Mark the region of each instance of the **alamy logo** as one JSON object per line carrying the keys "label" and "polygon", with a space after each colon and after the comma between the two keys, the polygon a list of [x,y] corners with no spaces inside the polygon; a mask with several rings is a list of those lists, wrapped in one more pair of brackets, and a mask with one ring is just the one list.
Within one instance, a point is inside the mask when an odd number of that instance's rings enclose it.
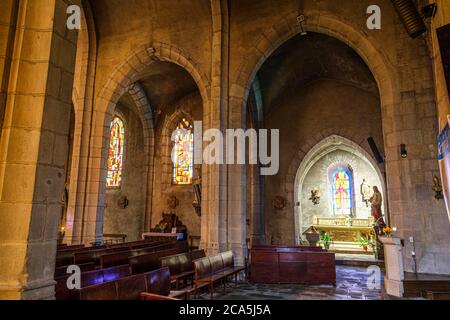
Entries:
{"label": "alamy logo", "polygon": [[67,268],[67,272],[65,273],[70,274],[70,275],[67,280],[66,284],[68,289],[71,290],[80,290],[81,288],[81,270],[79,266],[75,265],[72,265]]}
{"label": "alamy logo", "polygon": [[[255,165],[259,163],[261,166],[261,175],[265,176],[276,175],[279,170],[279,129],[268,130],[264,129],[259,130],[251,129],[245,131],[242,129],[226,129],[224,134],[220,129],[209,129],[203,132],[203,125],[201,121],[196,121],[194,124],[194,164],[220,165],[225,164],[230,165],[234,164],[243,165],[248,164]],[[178,128],[172,133],[172,141],[176,143],[178,135],[187,135],[188,129]],[[171,154],[172,162],[176,163],[176,148],[174,147]],[[187,140],[182,148],[189,151],[189,143]],[[204,142],[209,144],[203,149]],[[270,132],[270,144],[269,141],[269,130]]]}
{"label": "alamy logo", "polygon": [[77,5],[71,5],[67,7],[66,13],[70,16],[67,18],[67,22],[66,24],[68,29],[71,30],[80,30],[81,28],[81,8]]}
{"label": "alamy logo", "polygon": [[367,8],[367,14],[371,14],[367,20],[367,28],[370,30],[380,30],[381,28],[381,8],[377,5],[372,5]]}
{"label": "alamy logo", "polygon": [[370,290],[380,290],[381,288],[381,271],[380,267],[376,266],[369,266],[367,269],[367,276],[368,274],[367,283],[367,288]]}

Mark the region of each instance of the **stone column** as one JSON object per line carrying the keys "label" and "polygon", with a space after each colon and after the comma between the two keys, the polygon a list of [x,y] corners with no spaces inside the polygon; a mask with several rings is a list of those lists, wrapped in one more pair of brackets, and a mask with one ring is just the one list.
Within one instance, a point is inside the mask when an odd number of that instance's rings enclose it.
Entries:
{"label": "stone column", "polygon": [[14,37],[14,30],[17,17],[18,1],[14,0],[4,0],[0,5],[0,35],[2,35],[0,43],[0,138],[1,136],[1,130],[5,114],[6,102],[7,88],[10,71],[11,56]]}
{"label": "stone column", "polygon": [[251,166],[252,173],[251,171],[252,178],[251,176],[252,186],[251,184],[252,193],[251,191],[252,199],[246,199],[251,201],[251,214],[252,220],[251,243],[252,245],[257,244],[265,244],[266,241],[265,236],[264,209],[263,198],[263,186],[264,184],[262,176],[260,174],[260,169],[259,165],[255,165]]}
{"label": "stone column", "polygon": [[[212,0],[211,4],[213,19],[213,39],[211,69],[211,93],[210,110],[204,110],[204,117],[203,130],[212,129],[217,129],[223,132],[227,125],[226,116],[228,108],[228,84],[227,80],[228,64],[228,44],[229,26],[227,1],[219,0]],[[228,249],[227,240],[227,216],[226,212],[227,204],[226,199],[227,195],[226,188],[227,185],[226,166],[218,164],[212,165],[202,164],[202,206],[201,247],[206,249],[209,254],[215,254]]]}
{"label": "stone column", "polygon": [[[38,1],[18,1],[18,9],[10,69],[5,116],[0,145],[0,299],[46,299],[54,297],[54,272],[59,220],[62,212],[61,201],[64,190],[65,168],[68,152],[68,137],[72,89],[76,47],[76,32],[66,30],[66,12],[67,4],[62,0],[42,0]],[[4,13],[11,1],[1,1],[0,12]]]}
{"label": "stone column", "polygon": [[401,239],[395,238],[379,237],[380,241],[384,244],[384,250],[386,269],[385,282],[384,280],[386,293],[389,295],[399,297],[403,297],[404,291],[403,285],[404,275],[402,248]]}
{"label": "stone column", "polygon": [[95,28],[92,10],[88,1],[83,1],[83,9],[81,13],[81,29],[78,35],[73,96],[73,100],[75,111],[75,123],[74,138],[68,206],[64,242],[71,244],[80,244],[83,240],[82,234],[83,226],[82,226],[85,207],[87,184],[87,178],[89,167],[89,163],[93,109],[94,89],[96,62],[97,42],[95,35]]}

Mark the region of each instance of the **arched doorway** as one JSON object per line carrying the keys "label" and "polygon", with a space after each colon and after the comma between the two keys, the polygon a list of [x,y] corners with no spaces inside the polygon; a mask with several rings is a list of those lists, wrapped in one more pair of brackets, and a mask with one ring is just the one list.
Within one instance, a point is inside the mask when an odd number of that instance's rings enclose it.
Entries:
{"label": "arched doorway", "polygon": [[[371,196],[371,187],[377,186],[383,195],[383,210],[385,221],[388,222],[386,188],[384,176],[377,164],[365,150],[355,143],[343,137],[336,135],[332,135],[318,143],[315,147],[311,149],[303,159],[297,171],[295,182],[295,207],[294,211],[296,240],[298,245],[305,240],[303,234],[310,226],[315,226],[325,232],[332,234],[333,241],[332,248],[337,251],[352,252],[357,253],[363,251],[355,241],[360,237],[365,237],[371,235],[373,222],[369,200]],[[345,182],[337,186],[337,179],[341,179]],[[339,226],[342,221],[343,225]]]}
{"label": "arched doorway", "polygon": [[[336,38],[318,33],[311,32],[306,35],[297,35],[289,39],[270,55],[258,71],[251,93],[258,91],[262,114],[262,129],[280,129],[280,169],[277,175],[264,177],[264,187],[253,192],[262,192],[264,212],[260,214],[259,220],[265,224],[265,237],[267,242],[275,244],[290,244],[299,243],[301,232],[310,226],[301,227],[295,220],[300,217],[294,214],[298,207],[296,176],[300,166],[306,155],[317,148],[326,137],[337,136],[346,138],[337,143],[340,147],[351,146],[341,152],[347,155],[347,161],[337,161],[345,155],[334,155],[334,163],[322,164],[324,182],[321,187],[319,182],[308,182],[322,188],[322,193],[331,190],[331,175],[339,168],[345,168],[352,186],[348,188],[348,215],[353,216],[364,211],[368,217],[369,208],[357,201],[355,190],[359,187],[365,177],[354,179],[354,170],[357,165],[367,164],[367,171],[371,171],[366,180],[384,190],[383,177],[371,180],[370,176],[381,177],[385,171],[384,165],[378,166],[369,153],[370,148],[366,140],[371,136],[384,153],[381,98],[377,83],[372,73],[362,58],[349,46]],[[282,208],[274,205],[274,199],[285,198],[286,205]],[[334,210],[330,200],[329,205],[322,209],[336,215],[343,215]],[[328,214],[324,211],[320,214],[317,212],[310,217]],[[254,98],[248,100],[248,106],[253,103]],[[334,151],[331,145],[329,151]],[[304,167],[302,173],[306,174]]]}

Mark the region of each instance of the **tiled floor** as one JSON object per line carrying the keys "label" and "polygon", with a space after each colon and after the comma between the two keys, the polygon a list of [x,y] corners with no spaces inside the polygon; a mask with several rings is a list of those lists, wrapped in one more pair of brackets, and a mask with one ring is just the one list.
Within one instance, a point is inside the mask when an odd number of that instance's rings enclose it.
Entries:
{"label": "tiled floor", "polygon": [[[367,269],[342,266],[337,266],[337,287],[329,286],[282,285],[250,284],[246,282],[240,283],[237,289],[230,283],[225,294],[222,291],[222,287],[218,286],[214,295],[214,299],[221,300],[381,300],[381,290],[372,290],[368,288],[367,283],[368,278]],[[207,293],[199,297],[200,300],[207,300],[211,297]],[[385,277],[381,273],[381,281]],[[381,282],[381,289],[384,284]]]}

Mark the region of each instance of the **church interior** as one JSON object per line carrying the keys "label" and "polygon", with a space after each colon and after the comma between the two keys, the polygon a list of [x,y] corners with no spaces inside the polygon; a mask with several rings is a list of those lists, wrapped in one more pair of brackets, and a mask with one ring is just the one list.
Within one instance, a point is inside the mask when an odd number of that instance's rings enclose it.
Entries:
{"label": "church interior", "polygon": [[[450,1],[446,0],[168,0],[0,0],[0,300],[243,300],[247,299],[280,300],[378,300],[409,299],[450,300]],[[246,132],[243,141],[244,159],[217,160],[235,138],[220,140],[217,134],[228,137],[230,130]],[[251,162],[253,146],[259,151],[259,161]],[[267,167],[277,161],[275,173],[268,173]],[[242,146],[231,144],[232,157]],[[210,152],[215,161],[205,161],[205,153]]]}

